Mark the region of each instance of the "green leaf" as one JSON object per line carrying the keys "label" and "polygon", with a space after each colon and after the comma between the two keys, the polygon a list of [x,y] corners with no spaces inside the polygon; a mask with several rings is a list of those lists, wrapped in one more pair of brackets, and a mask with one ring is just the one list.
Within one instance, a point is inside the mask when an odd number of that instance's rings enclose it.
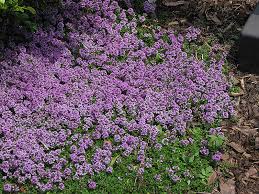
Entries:
{"label": "green leaf", "polygon": [[197,176],[202,179],[206,178],[205,177],[204,175],[200,174]]}
{"label": "green leaf", "polygon": [[210,166],[209,165],[206,169],[206,171],[209,175],[213,170],[214,169]]}
{"label": "green leaf", "polygon": [[195,152],[194,155],[195,156],[199,156],[199,152]]}
{"label": "green leaf", "polygon": [[205,169],[202,169],[201,173],[202,171],[202,175],[206,175],[206,173]]}
{"label": "green leaf", "polygon": [[110,166],[113,166],[116,160],[119,156],[118,154],[117,156],[113,157],[111,161]]}
{"label": "green leaf", "polygon": [[35,9],[33,7],[27,6],[29,7],[24,7],[24,9],[29,11],[30,12],[35,15],[36,13]]}
{"label": "green leaf", "polygon": [[18,12],[22,12],[23,13],[24,12],[24,8],[19,6],[16,6],[12,9],[14,9],[14,11]]}
{"label": "green leaf", "polygon": [[192,163],[193,162],[195,157],[193,156],[189,158],[189,163]]}
{"label": "green leaf", "polygon": [[1,5],[2,4],[5,4],[5,0],[0,0]]}
{"label": "green leaf", "polygon": [[164,132],[163,129],[161,125],[158,125],[157,128],[162,136],[163,134],[164,136]]}

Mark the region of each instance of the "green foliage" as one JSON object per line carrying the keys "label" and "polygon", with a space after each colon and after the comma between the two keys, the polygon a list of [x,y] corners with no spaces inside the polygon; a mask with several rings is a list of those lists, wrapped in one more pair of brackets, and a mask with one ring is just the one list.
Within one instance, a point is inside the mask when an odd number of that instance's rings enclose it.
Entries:
{"label": "green foliage", "polygon": [[36,11],[33,7],[33,2],[29,1],[15,0],[0,0],[0,16],[2,20],[0,21],[0,25],[5,27],[5,31],[1,30],[0,35],[3,34],[7,33],[8,35],[8,31],[14,31],[14,27],[20,26],[24,27],[28,30],[31,31],[35,31],[36,29],[36,24],[34,21],[34,16],[36,15]]}
{"label": "green foliage", "polygon": [[224,136],[208,135],[209,139],[209,146],[212,150],[216,150],[220,148],[223,144],[224,142],[224,138],[225,140]]}
{"label": "green foliage", "polygon": [[207,166],[209,167],[203,168],[201,170],[201,174],[198,175],[201,180],[201,181],[203,184],[207,184],[208,179],[212,173],[213,172],[213,168],[211,166]]}
{"label": "green foliage", "polygon": [[34,8],[30,6],[24,5],[24,2],[21,0],[0,0],[0,13],[3,12],[7,11],[8,12],[14,12],[27,13],[25,12],[32,14],[36,14],[36,12]]}
{"label": "green foliage", "polygon": [[207,63],[208,65],[210,62],[210,56],[211,46],[206,42],[194,42],[188,43],[190,42],[186,42],[183,44],[183,48],[185,52],[186,52],[189,57],[193,55],[196,59],[201,60]]}
{"label": "green foliage", "polygon": [[230,92],[233,93],[239,93],[241,90],[242,89],[238,86],[234,86],[230,88]]}
{"label": "green foliage", "polygon": [[137,34],[139,39],[141,39],[147,44],[145,45],[151,46],[155,43],[154,36],[151,30],[146,27],[140,27],[138,28],[138,32]]}

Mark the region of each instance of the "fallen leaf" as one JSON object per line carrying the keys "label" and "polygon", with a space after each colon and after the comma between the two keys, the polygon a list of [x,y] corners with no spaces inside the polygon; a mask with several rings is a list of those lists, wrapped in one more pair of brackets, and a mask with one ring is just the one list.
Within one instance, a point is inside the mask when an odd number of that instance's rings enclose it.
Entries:
{"label": "fallen leaf", "polygon": [[230,157],[229,154],[226,153],[222,155],[222,159],[223,161],[227,161]]}
{"label": "fallen leaf", "polygon": [[245,174],[248,179],[249,177],[254,175],[257,174],[257,169],[254,167],[250,167],[249,169]]}
{"label": "fallen leaf", "polygon": [[233,84],[234,85],[238,85],[240,82],[240,80],[233,76],[230,78],[230,79]]}
{"label": "fallen leaf", "polygon": [[229,24],[222,32],[224,33],[231,29],[234,25],[233,21],[232,23]]}
{"label": "fallen leaf", "polygon": [[259,125],[259,120],[255,118],[251,120],[250,123],[254,125],[254,127],[257,127],[258,129]]}
{"label": "fallen leaf", "polygon": [[244,153],[245,151],[245,149],[240,145],[234,142],[230,142],[232,143],[227,144],[234,149],[236,151],[240,153]]}
{"label": "fallen leaf", "polygon": [[176,1],[164,0],[163,3],[165,6],[174,6],[172,7],[182,5],[188,3],[185,1]]}
{"label": "fallen leaf", "polygon": [[208,185],[212,185],[214,182],[215,184],[215,182],[217,178],[217,173],[218,172],[214,171],[213,172],[208,179]]}
{"label": "fallen leaf", "polygon": [[252,157],[251,154],[249,154],[245,152],[243,154],[247,159],[248,157],[248,159]]}
{"label": "fallen leaf", "polygon": [[234,194],[236,193],[235,188],[235,181],[231,179],[226,182],[225,183],[221,182],[220,185],[220,193],[223,194]]}
{"label": "fallen leaf", "polygon": [[258,105],[254,104],[256,105],[254,105],[251,107],[252,111],[254,117],[259,117],[259,109]]}
{"label": "fallen leaf", "polygon": [[237,127],[233,127],[234,130],[238,130],[239,131],[245,135],[250,136],[256,136],[258,132],[257,133],[258,128],[244,127],[241,128]]}
{"label": "fallen leaf", "polygon": [[259,137],[256,137],[255,142],[255,149],[259,149]]}
{"label": "fallen leaf", "polygon": [[176,25],[179,25],[179,22],[177,21],[173,21],[168,24],[170,26]]}
{"label": "fallen leaf", "polygon": [[231,98],[232,97],[236,97],[244,95],[244,93],[242,89],[241,91],[237,93],[233,92],[230,93]]}
{"label": "fallen leaf", "polygon": [[186,23],[188,21],[186,19],[182,19],[181,18],[180,23]]}
{"label": "fallen leaf", "polygon": [[218,190],[214,189],[211,194],[220,194],[220,192]]}
{"label": "fallen leaf", "polygon": [[26,191],[27,190],[23,187],[20,187],[20,192],[25,193]]}
{"label": "fallen leaf", "polygon": [[220,21],[216,14],[213,15],[206,15],[208,20],[211,20],[212,21],[218,25],[222,25],[221,19]]}

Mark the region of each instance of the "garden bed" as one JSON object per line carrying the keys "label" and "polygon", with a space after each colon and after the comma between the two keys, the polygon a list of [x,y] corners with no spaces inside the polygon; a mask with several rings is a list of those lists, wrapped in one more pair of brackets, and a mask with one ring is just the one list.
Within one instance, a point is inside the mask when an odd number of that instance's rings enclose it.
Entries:
{"label": "garden bed", "polygon": [[220,161],[224,150],[225,138],[222,132],[222,120],[230,118],[233,113],[233,100],[228,94],[236,89],[229,79],[230,68],[226,62],[226,54],[213,35],[210,39],[200,35],[200,30],[191,26],[181,30],[161,27],[159,22],[150,17],[136,14],[133,9],[124,10],[117,3],[107,1],[76,2],[68,1],[56,8],[50,7],[43,13],[45,21],[26,42],[19,43],[12,41],[2,51],[0,66],[0,114],[1,131],[0,154],[2,177],[2,187],[5,192],[44,193],[171,193],[212,191],[218,183],[219,176],[215,177],[222,167]]}

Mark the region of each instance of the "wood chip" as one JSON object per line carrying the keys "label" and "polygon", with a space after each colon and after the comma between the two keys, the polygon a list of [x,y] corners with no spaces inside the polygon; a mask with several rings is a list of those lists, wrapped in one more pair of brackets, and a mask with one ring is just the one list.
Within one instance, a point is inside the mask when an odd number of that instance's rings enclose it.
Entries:
{"label": "wood chip", "polygon": [[207,19],[212,21],[216,24],[218,25],[222,25],[222,21],[218,18],[216,14],[212,15],[210,15],[206,14]]}
{"label": "wood chip", "polygon": [[251,154],[249,154],[245,152],[244,151],[243,156],[246,157],[248,159],[252,157]]}
{"label": "wood chip", "polygon": [[234,25],[234,23],[232,21],[222,32],[224,33],[231,29]]}
{"label": "wood chip", "polygon": [[208,185],[210,185],[214,184],[217,179],[218,176],[216,171],[213,171],[213,172],[209,178],[208,179]]}
{"label": "wood chip", "polygon": [[256,137],[255,142],[255,149],[259,149],[259,137]]}
{"label": "wood chip", "polygon": [[236,192],[235,185],[235,181],[231,179],[226,182],[225,183],[221,182],[220,185],[220,193],[223,194],[235,194]]}
{"label": "wood chip", "polygon": [[227,154],[223,154],[222,157],[223,162],[224,161],[226,161],[230,158],[229,154],[225,153]]}
{"label": "wood chip", "polygon": [[214,189],[211,194],[220,194],[220,192],[216,189],[214,187]]}
{"label": "wood chip", "polygon": [[235,127],[235,129],[239,131],[245,135],[250,136],[256,136],[258,132],[257,133],[258,129],[258,128],[243,127],[241,128]]}
{"label": "wood chip", "polygon": [[244,153],[245,151],[245,149],[240,145],[234,142],[230,142],[232,143],[227,144],[234,149],[236,151],[240,153]]}
{"label": "wood chip", "polygon": [[245,90],[245,82],[243,77],[241,80],[240,78],[240,84],[242,89]]}
{"label": "wood chip", "polygon": [[186,1],[176,1],[168,0],[164,0],[163,3],[165,6],[169,6],[173,7],[186,4],[188,2]]}
{"label": "wood chip", "polygon": [[167,24],[170,26],[177,25],[179,25],[179,22],[177,21],[173,21]]}

